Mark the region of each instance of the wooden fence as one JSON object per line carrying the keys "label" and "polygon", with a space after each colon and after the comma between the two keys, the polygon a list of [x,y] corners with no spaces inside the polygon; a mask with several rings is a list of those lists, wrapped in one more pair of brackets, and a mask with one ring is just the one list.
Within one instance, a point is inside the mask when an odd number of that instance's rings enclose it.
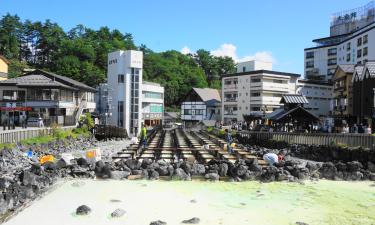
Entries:
{"label": "wooden fence", "polygon": [[283,141],[292,144],[320,145],[341,145],[351,147],[361,147],[375,149],[375,136],[370,135],[366,134],[350,134],[316,133],[295,133],[273,132],[262,132],[246,131],[242,131],[237,133],[243,138],[255,138],[258,140],[270,140]]}
{"label": "wooden fence", "polygon": [[126,129],[114,126],[104,125],[96,125],[94,129],[94,133],[96,138],[100,140],[104,139],[115,138],[128,138],[128,135]]}
{"label": "wooden fence", "polygon": [[[48,135],[52,133],[52,129],[50,128],[26,128],[28,129],[10,130],[4,131],[0,131],[0,143],[16,143],[22,140],[23,140],[40,136],[43,136]],[[65,130],[75,128],[73,127],[62,127],[61,129]]]}

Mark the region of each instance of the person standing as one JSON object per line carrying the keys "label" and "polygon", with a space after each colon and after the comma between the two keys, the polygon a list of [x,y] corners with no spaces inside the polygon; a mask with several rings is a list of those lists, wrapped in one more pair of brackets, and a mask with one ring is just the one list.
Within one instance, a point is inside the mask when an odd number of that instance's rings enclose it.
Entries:
{"label": "person standing", "polygon": [[227,149],[228,153],[233,154],[231,153],[235,153],[234,152],[231,145],[233,143],[233,139],[231,134],[229,130],[227,129],[225,129],[225,139],[227,143]]}
{"label": "person standing", "polygon": [[145,149],[147,148],[147,130],[145,126],[143,125],[145,124],[142,124],[141,133],[141,142],[144,150]]}

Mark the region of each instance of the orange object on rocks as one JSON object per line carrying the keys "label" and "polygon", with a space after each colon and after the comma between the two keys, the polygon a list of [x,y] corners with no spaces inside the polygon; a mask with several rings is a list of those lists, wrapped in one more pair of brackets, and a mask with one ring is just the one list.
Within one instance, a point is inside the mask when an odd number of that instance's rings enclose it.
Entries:
{"label": "orange object on rocks", "polygon": [[40,164],[43,164],[47,162],[54,162],[54,156],[52,155],[45,155],[41,157],[40,160]]}
{"label": "orange object on rocks", "polygon": [[87,151],[86,152],[86,157],[87,159],[91,159],[96,157],[96,150],[89,150]]}

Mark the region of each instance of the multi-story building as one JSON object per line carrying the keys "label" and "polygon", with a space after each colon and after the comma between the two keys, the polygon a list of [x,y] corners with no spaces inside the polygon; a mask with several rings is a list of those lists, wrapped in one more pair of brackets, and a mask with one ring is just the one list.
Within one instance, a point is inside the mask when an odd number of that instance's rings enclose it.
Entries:
{"label": "multi-story building", "polygon": [[240,62],[236,65],[237,71],[237,73],[246,72],[257,70],[272,70],[272,62],[269,62],[257,60],[252,60],[250,61]]}
{"label": "multi-story building", "polygon": [[375,115],[375,61],[370,61],[362,65],[357,65],[354,72],[353,79],[353,114],[357,119],[357,123],[370,124],[375,125],[373,119]]}
{"label": "multi-story building", "polygon": [[0,81],[2,80],[6,80],[8,77],[8,66],[9,62],[4,56],[0,55]]}
{"label": "multi-story building", "polygon": [[108,119],[108,124],[124,128],[130,133],[128,134],[137,135],[141,126],[141,103],[142,91],[141,87],[142,82],[143,62],[143,53],[139,51],[132,51],[134,50],[124,51],[119,50],[108,54],[108,62],[107,81],[109,89],[108,92],[112,99],[112,106],[110,110],[111,115]]}
{"label": "multi-story building", "polygon": [[351,10],[337,13],[333,15],[330,28],[330,36],[313,40],[318,46],[304,49],[304,70],[305,78],[309,79],[331,81],[337,65],[344,64],[358,64],[365,63],[366,61],[375,59],[375,4],[373,1],[365,6]]}
{"label": "multi-story building", "polygon": [[320,117],[326,117],[331,115],[333,109],[332,100],[332,96],[333,88],[332,83],[315,81],[313,80],[298,80],[296,94],[300,94],[306,97],[308,101],[304,106],[305,109],[312,113]]}
{"label": "multi-story building", "polygon": [[164,114],[164,87],[157,83],[143,81],[142,86],[142,122],[147,126],[152,126],[161,125],[163,120]]}
{"label": "multi-story building", "polygon": [[354,70],[354,65],[349,64],[343,65],[338,65],[332,80],[334,85],[333,94],[333,115],[335,119],[335,126],[340,126],[344,123],[348,123],[350,124],[354,123],[352,115],[353,115],[353,98],[352,85],[352,81]]}
{"label": "multi-story building", "polygon": [[136,135],[139,133],[142,122],[146,125],[157,125],[162,123],[164,108],[164,88],[158,84],[144,81],[142,77],[143,65],[143,52],[131,50],[126,51],[119,50],[108,54],[108,68],[106,89],[103,98],[110,98],[102,102],[106,105],[104,111],[107,112],[107,124],[124,128],[132,135]]}
{"label": "multi-story building", "polygon": [[40,70],[35,70],[19,77],[0,81],[0,95],[1,115],[2,119],[7,118],[13,122],[16,126],[20,125],[20,115],[27,115],[28,120],[41,118],[44,120],[45,125],[56,123],[62,125],[75,125],[78,121],[83,112],[94,112],[96,106],[94,98],[95,89],[67,77]]}
{"label": "multi-story building", "polygon": [[222,102],[221,107],[222,121],[227,124],[233,121],[244,121],[244,115],[259,114],[264,114],[272,112],[281,106],[280,100],[283,94],[294,94],[296,89],[296,84],[297,78],[301,76],[298,74],[281,72],[266,70],[256,70],[247,72],[223,75],[222,78]]}
{"label": "multi-story building", "polygon": [[221,100],[220,93],[217,89],[205,88],[194,88],[183,98],[181,105],[181,119],[184,123],[185,127],[189,127],[198,123],[199,122],[207,120],[211,120],[220,121],[220,106]]}

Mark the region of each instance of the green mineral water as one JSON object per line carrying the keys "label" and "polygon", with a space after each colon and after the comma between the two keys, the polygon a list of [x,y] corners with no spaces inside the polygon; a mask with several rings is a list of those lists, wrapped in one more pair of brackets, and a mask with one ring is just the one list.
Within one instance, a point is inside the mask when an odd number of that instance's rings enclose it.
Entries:
{"label": "green mineral water", "polygon": [[[171,181],[127,181],[73,180],[58,185],[55,189],[39,200],[35,202],[8,221],[6,225],[45,224],[103,225],[107,224],[120,225],[149,225],[151,221],[160,220],[165,221],[169,225],[178,225],[184,220],[197,217],[201,220],[199,224],[208,225],[218,225],[222,224],[233,225],[284,225],[291,225],[301,221],[310,225],[320,224],[333,225],[360,225],[375,224],[375,186],[373,182],[353,182],[320,180],[316,182],[307,181],[303,184],[282,182],[267,183],[253,182],[243,182],[239,183],[194,181],[189,182]],[[74,215],[76,208],[84,204],[92,209],[91,215],[83,216]],[[125,210],[126,214],[119,218],[111,218],[110,214],[118,208]],[[81,185],[75,185],[78,181]]]}

